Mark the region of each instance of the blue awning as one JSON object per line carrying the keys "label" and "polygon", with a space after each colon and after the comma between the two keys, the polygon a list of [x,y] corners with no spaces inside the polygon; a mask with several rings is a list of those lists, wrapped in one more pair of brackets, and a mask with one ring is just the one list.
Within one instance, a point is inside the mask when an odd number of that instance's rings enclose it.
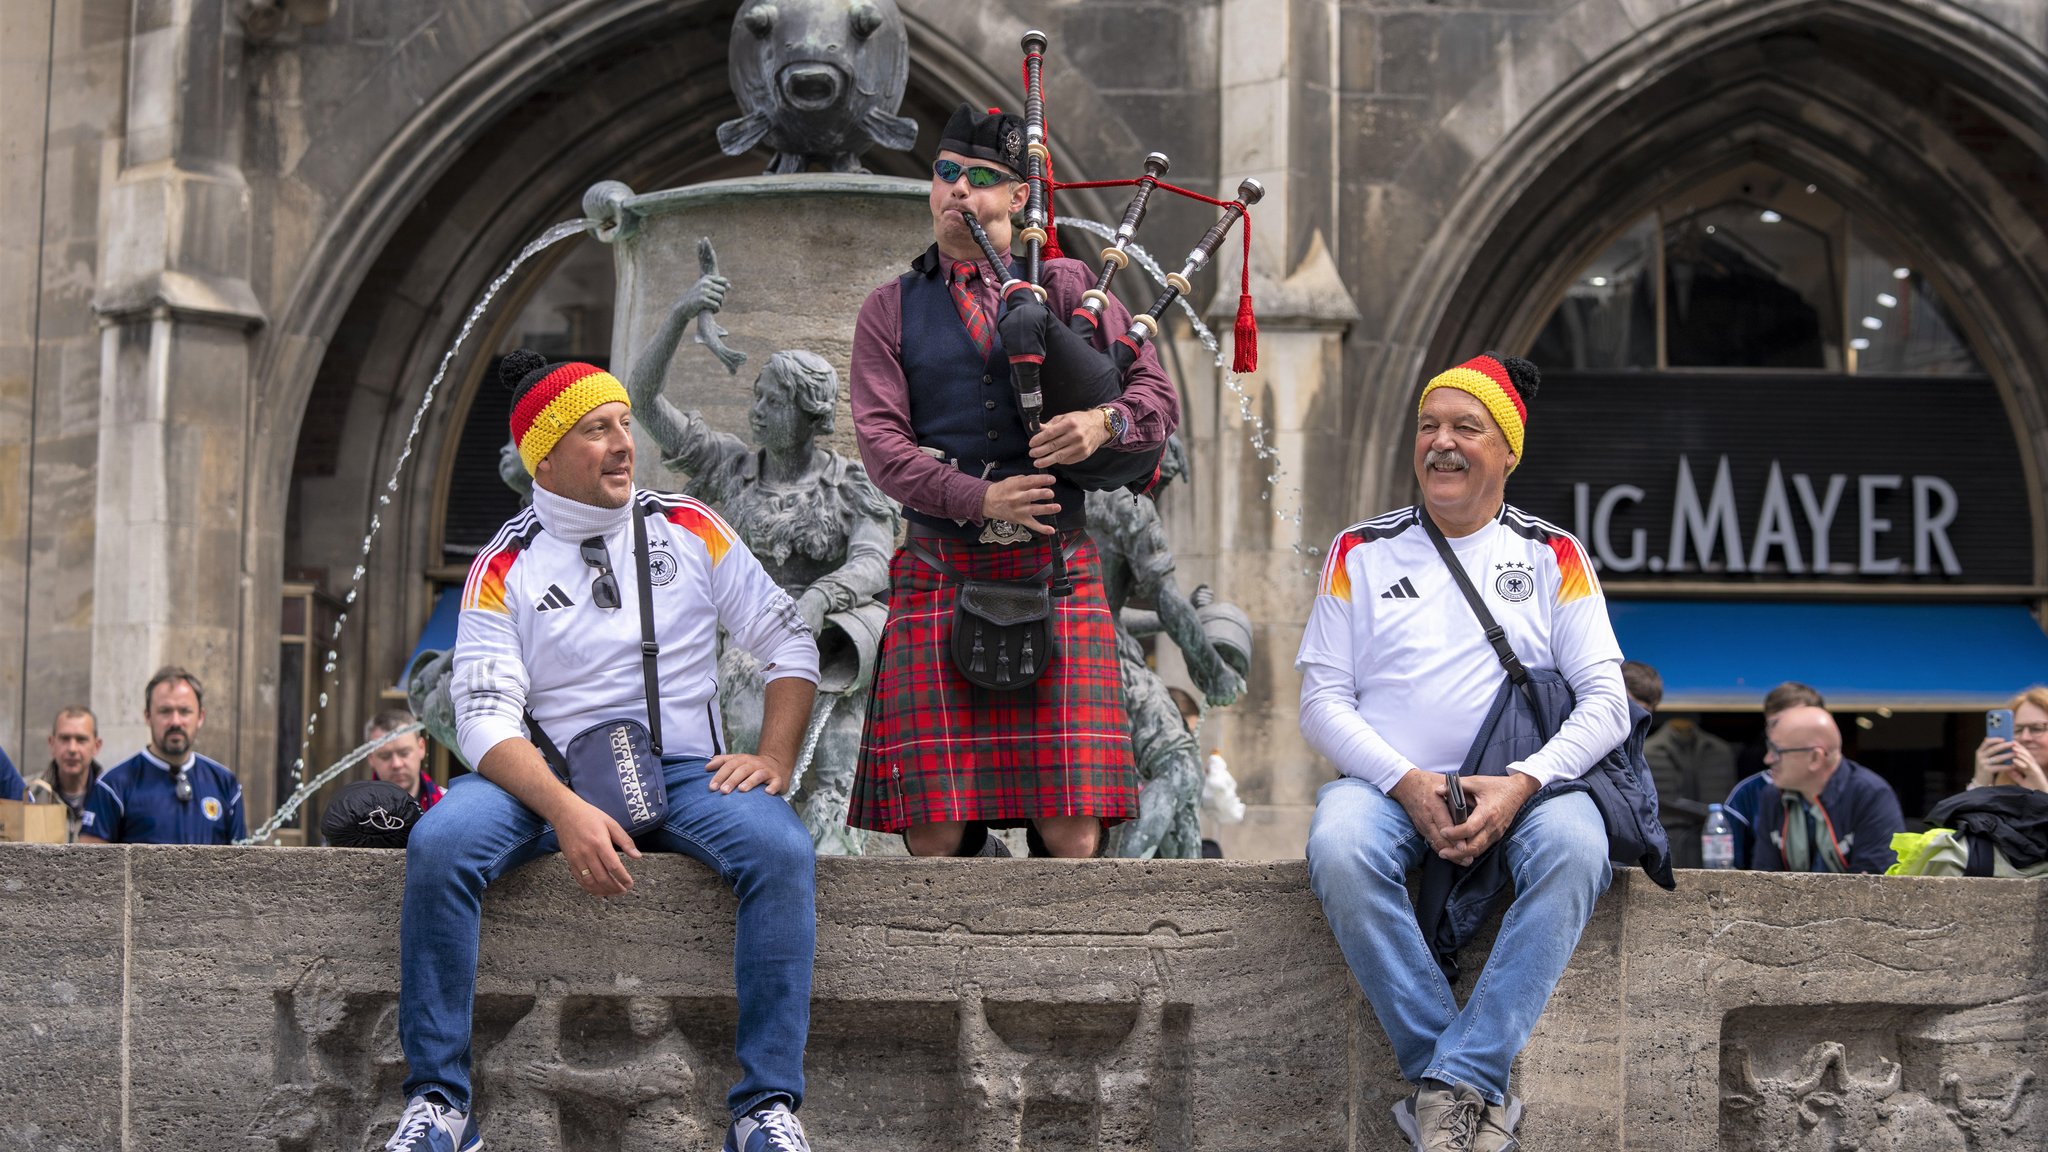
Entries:
{"label": "blue awning", "polygon": [[459,584],[442,589],[436,596],[433,609],[412,651],[401,670],[400,689],[405,688],[404,675],[422,652],[431,650],[444,651],[453,648],[456,640],[462,588]]}
{"label": "blue awning", "polygon": [[1609,601],[1609,612],[1625,656],[1655,666],[1665,685],[1664,709],[1686,711],[1757,710],[1769,689],[1786,680],[1798,680],[1819,690],[1833,710],[1968,710],[2001,706],[2022,688],[2048,681],[2048,638],[2023,605],[1971,603],[1813,603],[1707,601]]}

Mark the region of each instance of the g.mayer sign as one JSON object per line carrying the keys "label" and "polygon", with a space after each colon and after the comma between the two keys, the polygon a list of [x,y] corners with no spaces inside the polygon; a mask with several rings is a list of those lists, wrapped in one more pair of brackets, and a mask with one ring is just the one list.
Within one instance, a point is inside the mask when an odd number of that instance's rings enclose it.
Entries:
{"label": "g.mayer sign", "polygon": [[1884,378],[1781,374],[1548,374],[1530,412],[1527,458],[1508,483],[1509,501],[1575,532],[1609,581],[1822,582],[1921,586],[2034,584],[2032,518],[2016,439],[1994,385],[1986,377]]}

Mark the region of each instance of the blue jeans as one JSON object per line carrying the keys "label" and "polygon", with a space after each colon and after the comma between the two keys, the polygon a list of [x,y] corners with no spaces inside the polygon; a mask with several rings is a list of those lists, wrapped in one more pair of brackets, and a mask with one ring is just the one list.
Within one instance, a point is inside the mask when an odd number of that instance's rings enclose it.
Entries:
{"label": "blue jeans", "polygon": [[1502,847],[1516,890],[1487,962],[1461,1011],[1419,928],[1404,880],[1430,855],[1431,850],[1400,804],[1369,783],[1346,776],[1321,788],[1307,849],[1311,881],[1347,963],[1386,1032],[1404,1077],[1413,1084],[1424,1078],[1472,1086],[1494,1104],[1505,1103],[1513,1060],[1526,1043],[1611,876],[1605,827],[1591,798],[1581,792],[1555,796],[1523,814]]}
{"label": "blue jeans", "polygon": [[[687,853],[716,871],[738,894],[734,969],[739,1013],[735,1048],[743,1076],[727,1097],[735,1118],[778,1096],[800,1106],[804,1090],[802,1059],[808,1032],[815,940],[815,855],[802,821],[786,801],[759,789],[723,794],[709,790],[705,757],[664,758],[670,809],[668,820],[636,841],[643,850]],[[470,1110],[471,1032],[483,891],[495,880],[536,857],[559,851],[553,828],[503,789],[474,773],[458,777],[410,834],[401,929],[400,1039],[410,1069],[406,1096],[436,1090],[464,1112]]]}

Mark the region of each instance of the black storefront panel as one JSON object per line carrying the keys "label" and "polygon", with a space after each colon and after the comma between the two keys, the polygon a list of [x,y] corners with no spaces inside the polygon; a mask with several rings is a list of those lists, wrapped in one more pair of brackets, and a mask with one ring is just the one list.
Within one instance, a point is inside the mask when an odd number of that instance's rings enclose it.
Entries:
{"label": "black storefront panel", "polygon": [[1994,384],[1986,377],[1905,378],[1834,374],[1690,373],[1549,373],[1530,409],[1527,457],[1507,484],[1509,501],[1575,532],[1609,582],[1830,583],[1881,584],[1932,591],[1948,585],[2033,585],[2032,516],[2016,436]]}

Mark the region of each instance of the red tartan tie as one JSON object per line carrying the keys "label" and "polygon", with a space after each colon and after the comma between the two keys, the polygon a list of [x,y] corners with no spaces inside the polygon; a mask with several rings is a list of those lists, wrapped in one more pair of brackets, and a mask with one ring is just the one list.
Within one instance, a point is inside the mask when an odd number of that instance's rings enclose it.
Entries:
{"label": "red tartan tie", "polygon": [[984,359],[989,355],[993,340],[991,324],[971,284],[979,275],[977,266],[973,262],[960,261],[953,263],[950,283],[953,297],[968,334]]}

